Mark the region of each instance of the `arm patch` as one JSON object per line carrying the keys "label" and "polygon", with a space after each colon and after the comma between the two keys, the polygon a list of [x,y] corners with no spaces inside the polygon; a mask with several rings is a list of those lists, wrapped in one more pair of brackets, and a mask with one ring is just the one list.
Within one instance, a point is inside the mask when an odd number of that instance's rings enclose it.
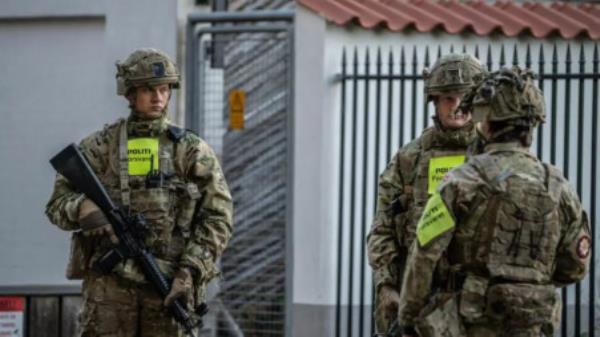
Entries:
{"label": "arm patch", "polygon": [[447,208],[438,191],[430,197],[418,223],[416,232],[418,241],[421,247],[425,246],[434,239],[455,227],[455,222]]}

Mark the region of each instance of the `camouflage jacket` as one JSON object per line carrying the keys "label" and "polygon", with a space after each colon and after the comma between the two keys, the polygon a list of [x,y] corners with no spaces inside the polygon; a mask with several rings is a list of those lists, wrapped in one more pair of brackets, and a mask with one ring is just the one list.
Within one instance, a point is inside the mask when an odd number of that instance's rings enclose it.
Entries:
{"label": "camouflage jacket", "polygon": [[[165,117],[151,121],[143,121],[131,116],[127,121],[121,120],[83,139],[80,144],[80,148],[111,197],[119,205],[128,205],[131,212],[138,212],[144,215],[148,223],[149,230],[146,234],[146,244],[157,259],[160,268],[168,275],[172,275],[175,269],[182,266],[189,267],[199,275],[194,283],[204,284],[219,273],[215,265],[216,261],[226,247],[232,233],[232,199],[216,155],[207,143],[191,132],[174,127]],[[82,253],[72,251],[70,265],[83,254],[83,275],[69,275],[73,270],[67,272],[71,279],[84,277],[92,263],[111,247],[108,238],[90,239],[79,235],[78,212],[84,196],[73,189],[65,179],[58,174],[54,189],[45,210],[48,218],[61,229],[75,232],[71,250],[81,249]],[[118,265],[115,272],[122,277],[136,281],[145,282],[140,270],[130,259],[127,263]],[[141,158],[130,147],[140,140],[149,139],[155,143],[157,157]],[[148,187],[145,183],[148,166],[152,169],[162,171],[167,177],[165,185]],[[123,151],[127,152],[128,163],[124,172],[120,163]],[[155,163],[142,167],[134,160],[146,160]],[[120,146],[125,138],[125,146]],[[133,172],[141,168],[143,172]]]}
{"label": "camouflage jacket", "polygon": [[444,131],[436,126],[425,129],[422,135],[400,149],[395,155],[379,178],[377,208],[370,232],[367,238],[369,262],[374,271],[374,279],[377,290],[384,285],[389,285],[396,289],[400,287],[403,261],[406,257],[406,252],[414,239],[416,224],[429,196],[443,176],[449,169],[463,162],[467,146],[471,143],[475,136],[473,124],[469,123],[464,127],[457,130],[450,130]]}
{"label": "camouflage jacket", "polygon": [[[432,273],[442,256],[449,260],[454,277],[449,277],[446,289],[458,292],[461,318],[470,322],[489,318],[482,308],[518,308],[526,303],[534,303],[526,315],[515,309],[503,323],[508,325],[531,319],[543,320],[551,317],[536,317],[552,314],[551,310],[556,302],[554,287],[569,284],[582,279],[586,274],[589,262],[591,241],[586,215],[577,196],[558,169],[540,161],[526,149],[514,143],[487,144],[484,154],[471,157],[465,164],[451,171],[428,202],[422,218],[417,225],[417,238],[411,248],[403,281],[398,317],[400,325],[409,327],[421,320],[431,296]],[[477,298],[481,303],[470,303]],[[530,300],[539,297],[538,301]]]}

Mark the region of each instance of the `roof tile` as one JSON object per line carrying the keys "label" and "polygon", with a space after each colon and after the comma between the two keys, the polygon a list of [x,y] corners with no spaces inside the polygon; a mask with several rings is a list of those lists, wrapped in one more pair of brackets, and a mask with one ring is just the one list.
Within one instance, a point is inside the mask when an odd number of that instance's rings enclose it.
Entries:
{"label": "roof tile", "polygon": [[507,1],[498,1],[494,6],[500,8],[511,16],[518,18],[522,21],[527,23],[526,28],[530,29],[534,37],[539,38],[550,35],[555,30],[559,28],[546,18],[537,14],[523,6],[514,4],[514,3]]}
{"label": "roof tile", "polygon": [[[433,16],[424,9],[419,6],[413,3],[417,1],[388,0],[382,0],[381,3],[385,4],[387,7],[395,9],[397,11],[404,13],[408,16],[410,25],[414,25],[417,30],[423,32],[429,31],[433,29],[440,24],[439,20],[434,16]],[[419,17],[422,19],[418,21],[414,20],[414,17]]]}
{"label": "roof tile", "polygon": [[298,2],[331,22],[341,26],[357,23],[367,29],[386,27],[393,31],[401,31],[413,28],[421,32],[428,32],[440,28],[451,34],[456,34],[471,31],[479,35],[488,35],[498,30],[509,37],[529,33],[538,39],[557,34],[567,39],[586,37],[596,40],[600,40],[600,5],[587,3],[579,5],[561,2],[556,2],[549,5],[541,3],[528,3],[520,4],[512,1],[500,0],[493,4],[478,0],[463,2],[452,0],[433,1],[429,0],[298,0]]}

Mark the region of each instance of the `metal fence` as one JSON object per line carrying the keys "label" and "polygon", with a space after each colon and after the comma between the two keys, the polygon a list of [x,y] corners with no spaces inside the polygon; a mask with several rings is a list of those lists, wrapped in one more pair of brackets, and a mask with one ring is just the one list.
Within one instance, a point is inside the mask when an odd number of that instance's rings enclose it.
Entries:
{"label": "metal fence", "polygon": [[[339,125],[340,129],[339,150],[338,232],[336,314],[335,336],[367,336],[373,332],[372,310],[373,296],[371,270],[367,264],[365,239],[375,210],[378,176],[397,149],[419,135],[422,129],[432,125],[433,106],[426,105],[423,95],[422,68],[430,66],[430,58],[442,56],[442,47],[430,50],[428,46],[403,47],[399,49],[386,51],[353,48],[351,52],[343,51],[340,73],[335,77],[340,93]],[[559,167],[575,187],[590,217],[592,237],[596,238],[595,228],[598,206],[596,202],[598,166],[598,98],[599,64],[598,45],[589,43],[575,46],[565,45],[515,45],[507,48],[503,45],[473,46],[457,48],[456,52],[469,52],[482,60],[490,71],[511,64],[529,67],[539,74],[538,83],[546,98],[547,121],[537,132],[532,147],[540,158]],[[596,258],[594,253],[589,275],[578,284],[562,289],[562,317],[561,336],[600,336],[598,308],[595,304],[597,296]],[[443,52],[455,52],[452,45]]]}
{"label": "metal fence", "polygon": [[[239,22],[221,22],[213,27],[199,29],[193,58],[197,63],[190,76],[194,79],[189,99],[194,101],[189,123],[215,150],[220,157],[225,175],[234,199],[234,234],[221,259],[222,278],[217,294],[209,304],[212,313],[216,315],[213,325],[213,336],[281,336],[285,335],[287,289],[286,264],[288,196],[289,121],[291,109],[291,31],[288,23],[266,24],[243,24]],[[230,115],[229,94],[233,91],[245,93],[244,129],[234,131],[228,127]],[[261,21],[258,16],[251,21]],[[282,17],[281,12],[273,17]]]}

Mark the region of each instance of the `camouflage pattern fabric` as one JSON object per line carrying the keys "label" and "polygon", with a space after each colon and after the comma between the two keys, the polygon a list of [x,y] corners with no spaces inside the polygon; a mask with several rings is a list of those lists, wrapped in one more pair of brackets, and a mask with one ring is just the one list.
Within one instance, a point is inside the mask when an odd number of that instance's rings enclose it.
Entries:
{"label": "camouflage pattern fabric", "polygon": [[88,273],[83,282],[83,292],[84,306],[78,320],[80,331],[79,336],[84,337],[110,336],[119,337],[184,337],[185,333],[179,328],[178,323],[165,314],[165,310],[160,297],[149,285],[142,285],[128,282],[114,275],[104,275]]}
{"label": "camouflage pattern fabric", "polygon": [[[82,140],[80,148],[115,203],[121,204],[123,193],[120,179],[119,140],[119,130],[126,125],[128,138],[133,140],[141,138],[156,139],[158,144],[159,168],[168,178],[162,186],[147,188],[145,175],[129,175],[130,211],[144,214],[149,228],[145,242],[156,258],[160,268],[170,278],[179,267],[189,267],[194,275],[194,302],[199,303],[204,301],[206,283],[220,274],[216,263],[229,241],[232,231],[232,199],[217,158],[209,145],[191,132],[185,131],[177,140],[170,131],[172,127],[166,117],[153,120],[138,119],[133,113],[125,123],[121,121],[112,124]],[[140,269],[130,258],[115,268],[114,275],[98,278],[92,277],[91,264],[111,248],[111,242],[105,237],[94,239],[81,236],[77,220],[78,210],[84,196],[73,189],[63,177],[57,176],[53,192],[46,208],[48,219],[62,229],[74,232],[71,256],[67,273],[68,278],[84,278],[84,292],[93,292],[96,280],[114,279],[110,286],[105,287],[103,296],[110,297],[112,292],[132,292],[130,301],[145,301],[133,288],[148,286]],[[84,316],[93,311],[94,301],[85,301]],[[161,321],[170,320],[160,302],[156,303],[162,315]],[[117,337],[122,334],[106,334]]]}
{"label": "camouflage pattern fabric", "polygon": [[[382,286],[387,285],[399,291],[407,253],[415,235],[416,224],[429,196],[429,177],[430,161],[435,158],[440,158],[465,154],[467,147],[475,137],[474,126],[470,123],[457,130],[443,130],[436,126],[424,130],[421,136],[406,145],[398,151],[379,178],[377,209],[370,232],[367,237],[368,253],[369,262],[374,271],[374,279],[377,295]],[[388,330],[390,322],[396,318],[397,312],[383,312],[376,310],[375,317],[378,332],[384,332]]]}
{"label": "camouflage pattern fabric", "polygon": [[[415,241],[411,248],[403,283],[398,318],[402,326],[417,326],[426,316],[426,307],[431,295],[432,276],[438,262],[445,255],[450,264],[445,290],[459,296],[458,314],[466,329],[467,336],[539,336],[541,332],[551,336],[556,325],[556,311],[559,306],[555,287],[577,282],[586,275],[589,263],[591,241],[586,215],[577,196],[558,169],[541,162],[518,142],[488,144],[483,154],[470,157],[467,163],[451,171],[437,189],[443,204],[437,206],[450,212],[452,224],[437,232],[431,230],[429,225],[437,226],[435,216],[426,222],[427,215],[434,215],[440,210],[427,208],[417,227],[417,234],[427,229],[434,234],[428,242]],[[442,328],[452,322],[436,321]]]}

